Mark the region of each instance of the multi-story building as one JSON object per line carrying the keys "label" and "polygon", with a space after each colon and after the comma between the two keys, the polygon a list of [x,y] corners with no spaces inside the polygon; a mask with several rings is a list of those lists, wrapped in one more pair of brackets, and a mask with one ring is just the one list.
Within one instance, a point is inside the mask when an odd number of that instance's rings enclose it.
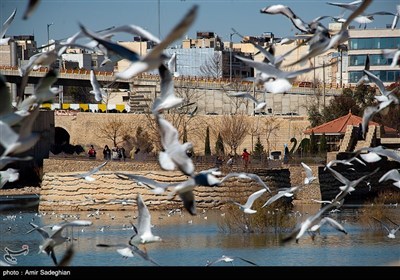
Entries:
{"label": "multi-story building", "polygon": [[33,35],[21,35],[17,36],[10,36],[9,44],[0,46],[0,65],[8,66],[12,65],[13,66],[19,66],[21,61],[30,59],[29,58],[33,55],[37,53],[37,47],[36,42]]}
{"label": "multi-story building", "polygon": [[362,76],[365,62],[367,55],[369,55],[370,67],[370,71],[373,73],[387,85],[400,80],[400,66],[396,65],[393,69],[390,65],[392,62],[392,58],[385,58],[382,54],[382,50],[386,49],[393,50],[400,48],[400,29],[393,29],[387,28],[385,29],[349,29],[348,52],[349,59],[346,77],[350,85],[354,85]]}
{"label": "multi-story building", "polygon": [[84,69],[88,70],[95,69],[101,71],[106,71],[110,72],[114,71],[114,68],[116,64],[115,62],[109,62],[102,66],[101,65],[105,58],[104,54],[101,54],[93,52],[89,52],[83,49],[79,49],[73,48],[75,49],[68,49],[66,53],[62,54],[62,68],[67,69]]}

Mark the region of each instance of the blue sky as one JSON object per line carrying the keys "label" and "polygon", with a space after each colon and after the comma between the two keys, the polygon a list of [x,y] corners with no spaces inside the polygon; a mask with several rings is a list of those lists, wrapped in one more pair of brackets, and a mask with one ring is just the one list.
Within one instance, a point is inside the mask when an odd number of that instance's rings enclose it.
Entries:
{"label": "blue sky", "polygon": [[[35,12],[28,20],[24,21],[22,17],[28,1],[14,0],[0,0],[0,18],[1,24],[7,19],[13,10],[17,7],[17,15],[6,35],[34,35],[39,46],[47,42],[47,24],[54,23],[49,29],[51,39],[60,39],[68,37],[79,30],[78,21],[93,30],[98,30],[113,26],[132,24],[141,26],[158,36],[158,3],[160,1],[161,37],[165,36],[168,32],[183,16],[193,4],[199,4],[199,13],[195,22],[188,32],[188,37],[195,37],[196,31],[213,31],[222,37],[224,41],[228,41],[232,26],[244,35],[260,35],[264,32],[273,32],[276,37],[292,35],[298,32],[292,25],[288,18],[281,15],[274,15],[260,14],[259,9],[274,4],[282,4],[290,6],[295,13],[305,21],[309,21],[320,15],[340,15],[341,8],[327,5],[325,1],[313,0],[272,1],[258,0],[243,0],[239,1],[231,0],[208,1],[176,0],[118,0],[114,1],[86,0],[42,0]],[[387,11],[395,12],[399,0],[374,0],[366,12]],[[386,24],[392,22],[392,16],[376,16],[375,22],[369,25],[371,27],[384,28]],[[131,40],[128,35],[120,35],[114,40]],[[331,0],[335,2],[350,2],[353,0]],[[240,41],[237,36],[233,36],[233,41]],[[322,21],[327,27],[329,19]],[[352,24],[358,26],[357,22]]]}

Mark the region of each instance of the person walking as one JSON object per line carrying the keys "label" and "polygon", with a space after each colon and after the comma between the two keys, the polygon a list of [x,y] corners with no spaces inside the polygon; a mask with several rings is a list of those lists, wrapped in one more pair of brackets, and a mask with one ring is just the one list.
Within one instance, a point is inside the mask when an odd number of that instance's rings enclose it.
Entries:
{"label": "person walking", "polygon": [[249,168],[248,167],[248,165],[250,161],[250,154],[247,150],[246,148],[244,149],[243,150],[242,157],[241,155],[244,165],[245,169]]}

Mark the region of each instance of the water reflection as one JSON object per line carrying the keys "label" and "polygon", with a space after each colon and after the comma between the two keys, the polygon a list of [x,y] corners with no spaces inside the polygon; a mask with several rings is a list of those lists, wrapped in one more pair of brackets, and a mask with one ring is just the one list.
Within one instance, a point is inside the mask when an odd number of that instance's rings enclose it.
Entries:
{"label": "water reflection", "polygon": [[[385,265],[395,262],[400,263],[400,237],[389,239],[386,232],[379,228],[373,228],[360,224],[360,208],[343,208],[332,216],[343,224],[349,234],[345,235],[328,226],[322,228],[320,234],[313,240],[307,235],[300,239],[298,245],[294,242],[283,245],[279,242],[286,232],[271,232],[257,233],[227,232],[221,230],[221,222],[228,217],[229,213],[218,211],[208,211],[193,217],[185,212],[169,215],[167,210],[152,212],[153,233],[162,237],[164,242],[145,245],[149,255],[160,264],[166,266],[201,266],[224,255],[241,257],[252,261],[262,266],[368,266]],[[138,257],[125,259],[117,253],[115,248],[100,248],[95,245],[101,243],[113,244],[126,243],[133,234],[130,222],[136,223],[136,212],[98,212],[74,212],[64,216],[57,213],[47,213],[40,215],[36,213],[1,213],[0,242],[1,252],[6,247],[13,250],[21,249],[23,245],[29,245],[29,254],[16,257],[18,266],[52,266],[52,260],[44,254],[38,254],[39,246],[42,242],[42,238],[38,232],[24,234],[31,229],[30,222],[40,225],[56,224],[66,218],[70,220],[78,218],[93,221],[93,226],[80,228],[70,228],[65,232],[74,238],[75,255],[70,265],[75,266],[147,266],[151,264]],[[318,211],[320,207],[313,205],[296,205],[291,212],[299,214],[295,217],[299,221]],[[63,244],[55,249],[59,260],[69,245]],[[400,210],[396,208],[389,211],[398,223]],[[235,260],[234,265],[249,265]],[[220,262],[216,266],[231,265],[230,263]]]}

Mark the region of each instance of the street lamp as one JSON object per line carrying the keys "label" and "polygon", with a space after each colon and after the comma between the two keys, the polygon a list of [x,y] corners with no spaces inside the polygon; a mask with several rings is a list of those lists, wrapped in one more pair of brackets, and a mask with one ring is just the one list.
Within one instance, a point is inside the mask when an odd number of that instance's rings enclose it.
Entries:
{"label": "street lamp", "polygon": [[160,13],[161,15],[160,6],[160,0],[158,0],[158,38],[161,39],[161,32],[160,25],[161,27],[160,20],[160,15],[161,17]]}
{"label": "street lamp", "polygon": [[236,33],[230,33],[230,43],[229,47],[230,51],[230,73],[229,71],[230,83],[232,80],[232,46],[233,48],[232,43],[232,36]]}
{"label": "street lamp", "polygon": [[55,23],[49,23],[51,24],[47,24],[47,43],[48,47],[47,45],[47,50],[49,50],[49,46],[50,42],[49,44],[50,37],[49,30],[50,26],[54,24]]}
{"label": "street lamp", "polygon": [[343,75],[342,77],[343,73],[343,51],[347,52],[348,50],[348,49],[347,45],[343,44],[340,44],[338,47],[338,49],[340,53],[340,88],[344,87],[343,86]]}

